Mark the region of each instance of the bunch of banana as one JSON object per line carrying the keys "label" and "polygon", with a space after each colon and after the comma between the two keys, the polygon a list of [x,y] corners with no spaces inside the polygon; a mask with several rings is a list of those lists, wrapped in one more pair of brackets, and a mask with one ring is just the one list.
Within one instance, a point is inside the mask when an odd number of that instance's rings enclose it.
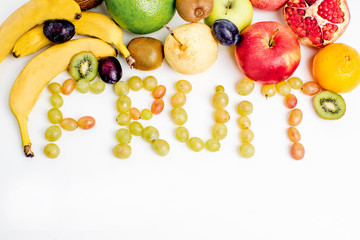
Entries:
{"label": "bunch of banana", "polygon": [[31,149],[31,143],[28,131],[28,116],[36,102],[41,92],[54,77],[67,69],[72,57],[77,53],[84,51],[89,51],[95,54],[99,58],[110,56],[116,56],[116,50],[109,44],[99,39],[91,38],[79,38],[81,39],[72,40],[65,43],[56,45],[49,48],[37,55],[29,62],[18,76],[11,89],[9,99],[9,105],[11,110],[17,119],[19,125],[23,148],[26,156],[29,157],[33,157],[34,155]]}
{"label": "bunch of banana", "polygon": [[81,10],[78,4],[73,0],[31,0],[19,8],[6,19],[0,27],[0,62],[2,62],[11,52],[16,42],[22,35],[35,26],[42,23],[47,20],[52,19],[65,19],[70,21],[81,17]]}
{"label": "bunch of banana", "polygon": [[[135,61],[130,55],[130,53],[123,42],[122,39],[123,34],[121,28],[109,17],[105,15],[100,13],[90,12],[82,12],[82,16],[80,20],[72,21],[75,27],[76,34],[80,35],[84,35],[94,37],[101,39],[117,47],[120,52],[125,57],[128,64],[133,67]],[[18,58],[26,56],[38,51],[53,43],[43,34],[43,24],[30,30],[21,37],[16,43],[13,49],[13,55]]]}

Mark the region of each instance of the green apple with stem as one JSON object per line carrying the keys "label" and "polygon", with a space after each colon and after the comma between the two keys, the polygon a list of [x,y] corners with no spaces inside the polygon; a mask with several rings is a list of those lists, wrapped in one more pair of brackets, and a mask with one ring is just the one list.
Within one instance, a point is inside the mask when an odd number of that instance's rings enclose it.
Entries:
{"label": "green apple with stem", "polygon": [[251,24],[253,16],[253,8],[250,0],[214,0],[213,9],[211,13],[208,17],[204,19],[204,23],[211,27],[216,20],[221,19],[226,19],[234,23],[238,28],[240,32],[245,28]]}

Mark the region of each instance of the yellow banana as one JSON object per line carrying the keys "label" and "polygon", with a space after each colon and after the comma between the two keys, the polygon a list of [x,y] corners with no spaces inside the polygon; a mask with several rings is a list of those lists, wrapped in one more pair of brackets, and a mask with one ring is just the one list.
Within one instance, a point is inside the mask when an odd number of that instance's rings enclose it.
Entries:
{"label": "yellow banana", "polygon": [[9,99],[9,105],[11,110],[18,120],[22,142],[25,154],[28,158],[35,156],[31,150],[31,143],[28,131],[28,116],[36,102],[41,92],[52,79],[60,73],[67,70],[72,57],[79,52],[88,51],[92,52],[99,58],[109,56],[116,56],[117,53],[115,48],[100,39],[90,38],[79,38],[81,39],[72,40],[65,43],[56,45],[47,49],[35,57],[29,62],[18,76],[11,89]]}
{"label": "yellow banana", "polygon": [[[121,28],[109,17],[105,15],[100,13],[90,12],[82,12],[82,16],[80,20],[72,21],[75,27],[76,34],[81,35],[85,35],[95,37],[103,40],[117,47],[120,52],[126,59],[131,68],[134,64],[134,59],[130,55],[130,53],[123,42],[122,39],[123,36]],[[45,47],[51,44],[51,42],[43,33],[43,25],[40,25],[26,32],[16,43],[13,50],[13,55],[16,57],[21,57],[26,56],[40,50]]]}
{"label": "yellow banana", "polygon": [[63,19],[72,20],[77,19],[81,17],[81,10],[78,4],[73,0],[31,0],[19,8],[13,13],[4,21],[0,27],[0,62],[2,62],[11,52],[17,40],[25,33],[36,25],[40,24],[49,19]]}

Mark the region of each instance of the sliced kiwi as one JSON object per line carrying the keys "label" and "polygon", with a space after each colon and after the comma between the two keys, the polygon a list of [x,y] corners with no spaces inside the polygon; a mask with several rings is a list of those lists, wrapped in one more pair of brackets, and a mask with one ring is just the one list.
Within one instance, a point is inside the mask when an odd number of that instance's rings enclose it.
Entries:
{"label": "sliced kiwi", "polygon": [[96,77],[98,73],[98,62],[96,57],[93,53],[89,52],[81,52],[73,57],[70,64],[69,71],[74,80],[78,81],[81,79],[85,79],[89,81],[91,81],[96,78]]}
{"label": "sliced kiwi", "polygon": [[345,113],[346,109],[346,105],[344,99],[339,94],[329,91],[322,91],[315,96],[313,102],[314,102],[314,106],[319,116],[325,119],[338,119],[342,117]]}

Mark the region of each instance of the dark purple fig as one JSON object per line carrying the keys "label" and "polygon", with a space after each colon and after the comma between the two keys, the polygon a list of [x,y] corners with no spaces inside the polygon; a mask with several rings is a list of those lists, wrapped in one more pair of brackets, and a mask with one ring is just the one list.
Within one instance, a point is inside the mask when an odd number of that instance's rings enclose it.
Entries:
{"label": "dark purple fig", "polygon": [[99,74],[102,80],[106,83],[114,84],[120,80],[122,76],[122,68],[120,63],[117,58],[113,57],[106,57],[101,59],[100,58],[98,69]]}
{"label": "dark purple fig", "polygon": [[69,21],[65,20],[49,20],[44,23],[43,32],[47,38],[51,41],[55,43],[63,43],[69,41],[75,34],[75,28],[74,24]]}

